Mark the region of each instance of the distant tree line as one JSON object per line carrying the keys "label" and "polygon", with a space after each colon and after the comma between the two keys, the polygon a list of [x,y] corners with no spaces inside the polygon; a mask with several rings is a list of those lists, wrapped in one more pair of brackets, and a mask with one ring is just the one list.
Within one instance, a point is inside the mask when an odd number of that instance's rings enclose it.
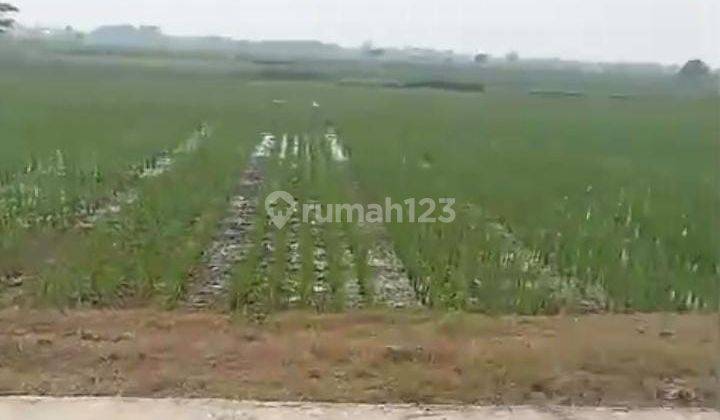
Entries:
{"label": "distant tree line", "polygon": [[4,33],[11,28],[14,23],[14,19],[8,17],[9,14],[18,12],[20,10],[11,4],[5,3],[0,2],[0,33]]}
{"label": "distant tree line", "polygon": [[[478,64],[485,64],[489,62],[491,58],[490,54],[484,53],[478,53],[473,57],[473,61]],[[505,61],[512,63],[519,61],[519,55],[516,51],[511,51],[505,55]]]}
{"label": "distant tree line", "polygon": [[474,56],[474,62],[480,64],[484,64],[488,62],[490,58],[490,55],[485,53],[479,53]]}

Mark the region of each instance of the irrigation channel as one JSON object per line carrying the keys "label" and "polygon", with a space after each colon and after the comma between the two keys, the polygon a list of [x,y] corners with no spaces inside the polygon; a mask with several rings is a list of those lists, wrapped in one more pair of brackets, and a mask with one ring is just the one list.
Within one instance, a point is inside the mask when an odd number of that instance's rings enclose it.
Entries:
{"label": "irrigation channel", "polygon": [[359,308],[374,304],[400,308],[419,304],[404,268],[383,225],[354,223],[346,225],[319,222],[315,219],[304,220],[300,207],[295,207],[283,229],[275,228],[265,210],[265,198],[268,193],[279,190],[287,191],[305,203],[320,203],[329,199],[318,195],[317,190],[343,190],[345,200],[353,200],[357,192],[346,168],[350,157],[332,126],[320,133],[288,134],[261,133],[260,140],[239,180],[226,214],[211,245],[204,252],[203,267],[191,276],[185,306],[194,309],[241,307],[256,315],[276,308],[313,307],[320,311]]}

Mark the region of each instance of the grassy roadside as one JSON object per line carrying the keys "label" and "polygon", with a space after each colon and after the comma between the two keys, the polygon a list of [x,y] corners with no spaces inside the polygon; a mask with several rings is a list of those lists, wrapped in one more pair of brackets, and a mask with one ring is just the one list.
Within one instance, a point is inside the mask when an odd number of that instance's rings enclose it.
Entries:
{"label": "grassy roadside", "polygon": [[0,314],[0,394],[83,395],[112,395],[158,397],[217,397],[237,399],[334,401],[383,403],[394,402],[509,404],[547,404],[655,406],[661,404],[715,407],[718,401],[716,364],[718,340],[715,315],[604,315],[577,317],[490,317],[457,313],[365,311],[326,315],[295,311],[269,316],[264,325],[250,324],[240,318],[209,313],[191,313],[144,310],[117,311],[69,311],[62,315],[54,311],[3,310]]}

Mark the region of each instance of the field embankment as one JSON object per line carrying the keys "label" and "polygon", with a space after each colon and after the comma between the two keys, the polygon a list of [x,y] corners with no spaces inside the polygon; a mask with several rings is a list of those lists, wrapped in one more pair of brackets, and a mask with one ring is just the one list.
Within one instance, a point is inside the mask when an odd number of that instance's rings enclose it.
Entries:
{"label": "field embankment", "polygon": [[3,310],[0,314],[0,395],[110,395],[156,397],[218,397],[235,399],[340,401],[381,403],[398,402],[497,404],[532,404],[652,406],[667,405],[714,407],[718,403],[716,354],[718,342],[716,316],[688,315],[607,315],[576,317],[500,317],[408,311],[392,312],[369,311],[319,316],[305,312],[288,312],[267,318],[262,327],[227,315],[146,310],[112,311],[73,311],[62,314],[54,311]]}

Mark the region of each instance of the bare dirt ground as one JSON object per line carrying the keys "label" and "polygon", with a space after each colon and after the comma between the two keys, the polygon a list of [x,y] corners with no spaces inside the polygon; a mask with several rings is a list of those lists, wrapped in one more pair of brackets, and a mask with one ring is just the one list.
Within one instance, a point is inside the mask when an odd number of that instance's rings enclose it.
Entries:
{"label": "bare dirt ground", "polygon": [[66,419],[81,420],[154,420],[159,419],[192,420],[283,419],[326,419],[353,418],[366,420],[387,419],[412,419],[416,418],[449,420],[462,419],[569,420],[591,420],[628,418],[654,420],[716,420],[720,418],[720,412],[697,409],[646,409],[628,410],[617,408],[504,406],[500,407],[393,405],[339,404],[315,403],[278,403],[240,402],[221,400],[200,400],[168,399],[158,400],[115,398],[32,398],[0,398],[0,418],[30,420]]}
{"label": "bare dirt ground", "polygon": [[640,407],[669,405],[676,406],[718,407],[718,315],[609,315],[541,317],[491,317],[462,314],[437,314],[421,311],[362,311],[331,315],[290,312],[270,317],[260,326],[222,314],[143,310],[61,312],[49,310],[6,309],[0,312],[0,395],[93,396],[224,398],[238,400],[343,402],[508,405],[528,404],[541,406],[560,405]]}

